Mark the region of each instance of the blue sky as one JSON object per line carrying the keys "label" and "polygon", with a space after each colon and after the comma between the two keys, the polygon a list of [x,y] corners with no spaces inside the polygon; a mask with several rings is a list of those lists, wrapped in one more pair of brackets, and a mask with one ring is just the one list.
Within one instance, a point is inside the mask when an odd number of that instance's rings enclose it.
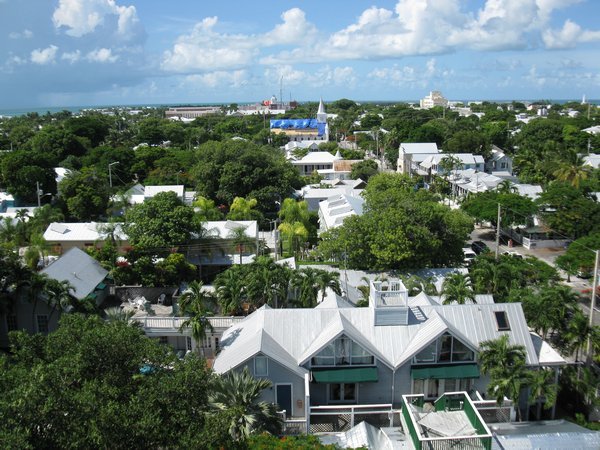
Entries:
{"label": "blue sky", "polygon": [[236,102],[259,101],[279,92],[279,82],[282,76],[284,97],[305,100],[349,98],[357,100],[415,100],[433,90],[440,90],[451,100],[498,99],[531,99],[600,98],[600,0],[375,0],[371,2],[331,0],[278,1],[106,0],[0,0],[0,72],[0,109],[24,107],[155,103]]}

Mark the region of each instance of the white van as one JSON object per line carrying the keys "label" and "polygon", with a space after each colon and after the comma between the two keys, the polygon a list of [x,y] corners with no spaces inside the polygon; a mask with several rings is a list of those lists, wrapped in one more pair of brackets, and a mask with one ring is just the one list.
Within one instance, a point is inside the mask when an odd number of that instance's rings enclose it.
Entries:
{"label": "white van", "polygon": [[463,248],[464,258],[464,262],[467,266],[468,265],[472,262],[471,261],[475,259],[477,255],[471,248]]}

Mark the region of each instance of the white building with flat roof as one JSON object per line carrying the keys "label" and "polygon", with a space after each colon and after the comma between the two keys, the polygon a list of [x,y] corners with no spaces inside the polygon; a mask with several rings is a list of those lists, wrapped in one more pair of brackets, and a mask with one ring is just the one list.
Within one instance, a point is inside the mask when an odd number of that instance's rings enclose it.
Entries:
{"label": "white building with flat roof", "polygon": [[430,91],[429,95],[420,100],[420,108],[427,109],[432,108],[436,106],[447,107],[448,105],[448,100],[444,97],[440,91]]}

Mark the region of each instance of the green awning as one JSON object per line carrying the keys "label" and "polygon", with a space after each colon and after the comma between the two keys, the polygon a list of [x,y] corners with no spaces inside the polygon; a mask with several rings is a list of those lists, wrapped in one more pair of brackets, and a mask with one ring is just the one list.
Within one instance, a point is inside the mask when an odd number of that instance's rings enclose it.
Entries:
{"label": "green awning", "polygon": [[101,283],[97,285],[95,289],[98,290],[104,290],[106,288],[106,284],[101,282]]}
{"label": "green awning", "polygon": [[91,293],[89,294],[88,294],[86,298],[94,300],[99,296],[95,293]]}
{"label": "green awning", "polygon": [[315,381],[321,383],[346,383],[369,382],[374,382],[378,381],[377,367],[362,367],[360,368],[347,368],[339,369],[317,370],[313,370],[312,374]]}
{"label": "green awning", "polygon": [[412,379],[450,379],[473,378],[479,378],[480,374],[477,364],[462,364],[460,365],[432,366],[428,367],[413,367],[411,371]]}

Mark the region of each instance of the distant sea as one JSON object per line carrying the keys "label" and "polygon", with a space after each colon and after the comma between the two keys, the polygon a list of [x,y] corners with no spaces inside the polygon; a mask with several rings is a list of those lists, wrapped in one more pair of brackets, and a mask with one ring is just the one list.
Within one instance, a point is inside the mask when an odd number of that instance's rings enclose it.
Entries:
{"label": "distant sea", "polygon": [[[44,107],[17,108],[11,109],[0,109],[0,116],[16,116],[25,115],[29,113],[37,113],[42,116],[48,113],[54,114],[65,110],[73,113],[77,113],[83,110],[96,109],[129,108],[129,109],[146,108],[164,108],[178,106],[201,106],[224,105],[235,103],[239,105],[253,104],[257,102],[214,102],[210,103],[183,103],[161,104],[125,105],[98,105],[76,106]],[[420,100],[355,100],[359,103],[375,103],[382,104],[405,103],[414,103],[418,104]],[[533,103],[542,100],[560,104],[571,102],[580,102],[582,99],[546,99],[524,100],[517,99],[513,101]],[[509,103],[514,100],[464,100],[465,104],[471,101],[487,101],[499,103]],[[591,99],[586,101],[591,104],[600,105],[600,99]],[[298,101],[300,104],[305,102]],[[462,101],[460,100],[451,100],[454,101]]]}

